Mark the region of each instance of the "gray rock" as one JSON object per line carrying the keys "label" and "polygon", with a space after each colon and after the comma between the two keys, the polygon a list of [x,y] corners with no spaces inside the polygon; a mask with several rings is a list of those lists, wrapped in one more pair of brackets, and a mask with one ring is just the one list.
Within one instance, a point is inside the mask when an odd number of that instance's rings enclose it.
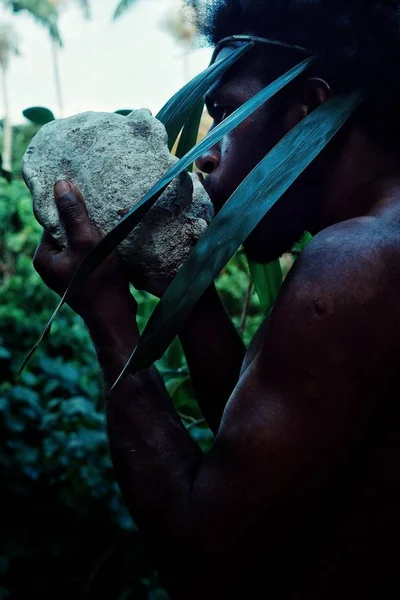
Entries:
{"label": "gray rock", "polygon": [[[68,179],[76,185],[83,195],[91,221],[103,235],[109,232],[129,209],[138,203],[145,194],[177,160],[170,153],[167,146],[167,136],[164,126],[146,109],[133,111],[128,117],[116,114],[87,112],[73,117],[52,122],[44,126],[33,139],[24,156],[22,166],[24,180],[32,192],[35,216],[39,222],[63,248],[66,244],[66,236],[59,219],[53,195],[53,186],[59,179]],[[135,270],[139,277],[161,280],[169,279],[179,268],[205,230],[213,215],[213,207],[198,177],[185,173],[171,183],[150,211],[118,248],[119,253]]]}

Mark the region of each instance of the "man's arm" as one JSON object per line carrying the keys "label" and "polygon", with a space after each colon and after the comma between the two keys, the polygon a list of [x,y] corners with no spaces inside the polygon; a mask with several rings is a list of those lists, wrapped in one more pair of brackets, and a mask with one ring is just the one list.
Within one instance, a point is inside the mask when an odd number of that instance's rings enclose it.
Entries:
{"label": "man's arm", "polygon": [[216,434],[218,430],[223,412],[230,396],[238,381],[245,354],[245,347],[229,316],[226,311],[213,284],[202,297],[185,324],[179,336],[188,364],[196,399],[211,430]]}
{"label": "man's arm", "polygon": [[[387,379],[388,356],[394,352],[390,332],[399,314],[386,318],[384,259],[369,251],[371,235],[368,222],[355,221],[354,225],[321,234],[309,245],[289,276],[272,316],[268,335],[259,354],[246,371],[229,400],[213,448],[204,456],[183,427],[159,377],[154,368],[126,377],[107,397],[107,415],[111,452],[125,500],[135,520],[151,542],[161,570],[168,573],[171,587],[184,595],[186,584],[198,577],[211,585],[212,578],[236,577],[241,544],[250,536],[256,539],[262,525],[267,545],[274,550],[289,542],[287,522],[302,521],[303,500],[331,481],[351,461],[368,430],[369,420]],[[119,292],[106,311],[92,309],[86,319],[95,343],[108,387],[130,352],[138,336],[133,310]],[[188,570],[187,583],[182,576],[179,560],[184,560]],[[42,251],[36,262],[38,270],[45,257]],[[369,243],[363,245],[363,234]],[[72,223],[65,229],[74,230]]]}

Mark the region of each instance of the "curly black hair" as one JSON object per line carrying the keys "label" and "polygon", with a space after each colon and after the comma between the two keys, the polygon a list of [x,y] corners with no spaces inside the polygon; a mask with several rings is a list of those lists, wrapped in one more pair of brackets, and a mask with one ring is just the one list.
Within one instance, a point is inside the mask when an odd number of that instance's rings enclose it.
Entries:
{"label": "curly black hair", "polygon": [[314,74],[324,78],[331,84],[336,93],[346,92],[363,87],[366,91],[369,118],[381,122],[395,119],[400,133],[400,119],[398,115],[400,104],[400,0],[186,0],[197,12],[197,27],[210,43],[215,45],[222,39],[231,35],[247,33],[305,47],[318,56],[312,69]]}

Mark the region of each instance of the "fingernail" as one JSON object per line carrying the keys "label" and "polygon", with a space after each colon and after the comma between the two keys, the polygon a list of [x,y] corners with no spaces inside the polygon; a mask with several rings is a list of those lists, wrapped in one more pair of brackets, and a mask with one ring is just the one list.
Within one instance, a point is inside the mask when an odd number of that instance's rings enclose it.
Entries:
{"label": "fingernail", "polygon": [[69,182],[65,180],[59,180],[55,185],[54,190],[56,198],[60,198],[71,191],[72,190],[71,186]]}

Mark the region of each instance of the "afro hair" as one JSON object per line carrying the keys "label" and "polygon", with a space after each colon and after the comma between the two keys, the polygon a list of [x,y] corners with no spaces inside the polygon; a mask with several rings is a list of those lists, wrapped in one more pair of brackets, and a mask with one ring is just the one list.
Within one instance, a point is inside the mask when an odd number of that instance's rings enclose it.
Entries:
{"label": "afro hair", "polygon": [[332,85],[337,93],[349,91],[361,87],[365,90],[369,108],[375,112],[375,118],[385,112],[387,119],[395,117],[399,124],[400,119],[397,115],[399,102],[400,76],[400,1],[390,0],[186,0],[197,13],[197,27],[210,44],[216,45],[223,38],[236,34],[251,34],[305,47],[317,56],[313,69],[314,74],[324,78]]}

